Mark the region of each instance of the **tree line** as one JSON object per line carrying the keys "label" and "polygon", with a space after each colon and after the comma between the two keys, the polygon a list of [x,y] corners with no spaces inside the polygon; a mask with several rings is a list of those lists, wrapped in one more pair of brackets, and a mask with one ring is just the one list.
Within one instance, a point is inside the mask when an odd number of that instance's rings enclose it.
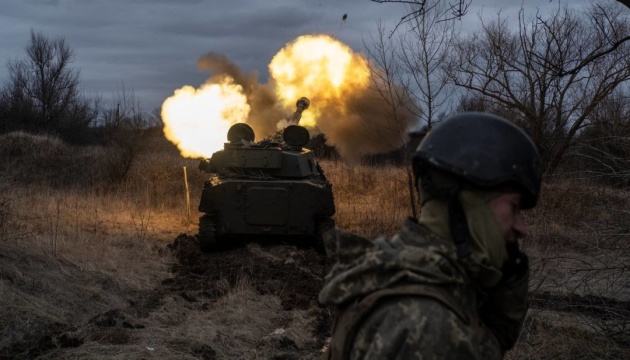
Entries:
{"label": "tree line", "polygon": [[104,138],[113,141],[122,141],[128,134],[117,136],[122,130],[139,129],[158,123],[156,116],[143,110],[133,90],[122,85],[114,92],[111,100],[105,105],[100,95],[86,96],[80,86],[80,71],[73,67],[74,51],[63,37],[51,38],[40,32],[31,30],[29,41],[25,48],[25,57],[11,60],[7,63],[8,78],[0,88],[0,134],[20,130],[35,133],[55,134],[72,143],[84,143]]}
{"label": "tree line", "polygon": [[[528,16],[523,9],[513,18],[500,12],[491,20],[480,19],[480,29],[472,33],[461,33],[458,19],[444,16],[453,10],[450,3],[438,0],[406,1],[411,6],[409,15],[391,31],[381,25],[366,44],[376,75],[374,85],[387,101],[393,115],[400,107],[411,107],[428,129],[450,114],[461,111],[489,111],[507,118],[523,128],[532,138],[540,152],[546,175],[553,175],[562,164],[573,163],[574,169],[626,185],[630,184],[630,44],[630,25],[627,8],[613,1],[593,4],[578,10],[558,4],[553,12]],[[393,95],[385,91],[390,83],[399,84],[407,90]]]}

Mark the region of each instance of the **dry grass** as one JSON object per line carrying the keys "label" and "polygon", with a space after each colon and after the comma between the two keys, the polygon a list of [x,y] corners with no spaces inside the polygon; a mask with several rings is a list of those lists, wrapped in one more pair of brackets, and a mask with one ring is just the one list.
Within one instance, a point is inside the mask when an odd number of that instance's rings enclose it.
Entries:
{"label": "dry grass", "polygon": [[567,178],[562,178],[546,182],[543,186],[540,202],[540,206],[527,213],[532,233],[532,239],[537,245],[544,246],[548,245],[554,247],[590,250],[594,247],[612,249],[618,249],[625,248],[630,222],[630,189],[616,189],[602,186],[584,181]]}
{"label": "dry grass", "polygon": [[630,191],[626,189],[612,189],[570,179],[562,179],[544,184],[540,206],[526,214],[531,234],[523,244],[532,257],[534,289],[538,291],[562,291],[568,294],[593,295],[619,299],[630,299],[630,280],[626,274],[630,269],[630,249],[627,245],[630,234]]}
{"label": "dry grass", "polygon": [[[600,331],[592,326],[583,316],[544,311],[531,311],[525,325],[515,349],[507,353],[506,359],[578,359],[582,360],[601,359],[626,359],[630,353],[627,348],[608,337],[602,335]],[[576,324],[581,324],[577,328]]]}
{"label": "dry grass", "polygon": [[[150,167],[131,172],[123,183],[112,185],[103,174],[101,156],[107,156],[107,149],[99,147],[69,147],[54,138],[21,134],[9,134],[0,138],[0,159],[4,177],[0,183],[0,280],[0,359],[8,348],[14,356],[23,350],[22,358],[29,358],[27,349],[15,348],[15,344],[27,343],[33,347],[31,338],[81,324],[97,314],[112,308],[127,308],[130,301],[143,292],[152,290],[160,280],[169,276],[170,256],[162,250],[179,232],[193,232],[195,220],[186,217],[184,186],[181,178],[178,192],[165,196],[165,192],[174,190],[177,186],[160,173],[161,178],[146,176],[141,171],[150,171]],[[44,342],[38,345],[45,348],[56,345]],[[157,160],[150,165],[157,167]]]}
{"label": "dry grass", "polygon": [[[210,309],[168,297],[142,321],[144,329],[112,334],[90,327],[90,319],[111,309],[122,309],[128,319],[135,319],[144,310],[136,305],[140,299],[147,299],[161,281],[171,276],[169,266],[174,259],[162,249],[180,233],[196,233],[196,208],[205,176],[196,170],[197,161],[183,159],[169,151],[144,151],[139,153],[121,182],[112,183],[106,175],[107,147],[70,147],[53,138],[14,134],[0,138],[0,265],[0,357],[29,357],[27,349],[15,348],[15,344],[32,344],[33,336],[73,328],[91,334],[68,334],[86,339],[81,347],[58,349],[53,340],[40,344],[49,358],[266,358],[279,349],[273,343],[289,337],[293,343],[310,344],[311,316],[305,312],[282,313],[276,296],[257,294],[245,277]],[[627,243],[630,232],[630,190],[605,188],[577,180],[558,179],[545,183],[539,208],[527,214],[531,235],[524,244],[532,259],[532,300],[545,293],[585,296],[590,295],[627,301],[630,295],[627,273],[630,265]],[[323,161],[322,166],[333,186],[337,210],[335,219],[339,227],[371,237],[395,233],[404,219],[411,214],[404,170],[394,167],[348,166],[341,162]],[[551,321],[544,301],[538,301],[539,308],[534,309],[512,358],[613,358],[628,351],[623,332],[618,336],[606,330],[606,321],[578,311],[552,311],[570,322]],[[191,191],[192,219],[187,216],[182,166],[187,166]],[[629,313],[611,308],[625,322]],[[579,324],[584,321],[598,324],[588,330]],[[281,327],[287,332],[282,337],[273,332]]]}
{"label": "dry grass", "polygon": [[405,218],[412,215],[405,173],[403,169],[391,166],[377,168],[359,165],[355,166],[349,166],[341,162],[322,161],[322,166],[328,179],[333,185],[336,208],[335,218],[338,227],[369,237],[375,237],[379,235],[391,235],[396,233]]}

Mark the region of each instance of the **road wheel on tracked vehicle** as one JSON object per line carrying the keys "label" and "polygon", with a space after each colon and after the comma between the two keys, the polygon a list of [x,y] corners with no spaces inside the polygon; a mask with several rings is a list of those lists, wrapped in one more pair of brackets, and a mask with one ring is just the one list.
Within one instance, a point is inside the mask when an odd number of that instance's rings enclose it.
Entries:
{"label": "road wheel on tracked vehicle", "polygon": [[212,216],[207,213],[199,218],[199,230],[198,237],[200,249],[203,252],[212,252],[218,250],[218,245],[216,233],[216,217]]}

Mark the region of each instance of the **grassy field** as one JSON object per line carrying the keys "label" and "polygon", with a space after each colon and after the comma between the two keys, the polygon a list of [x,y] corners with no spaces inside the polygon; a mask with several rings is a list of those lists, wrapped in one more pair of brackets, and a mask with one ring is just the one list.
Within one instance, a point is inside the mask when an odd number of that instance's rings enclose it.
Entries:
{"label": "grassy field", "polygon": [[[197,169],[197,160],[183,159],[157,139],[146,139],[134,153],[128,169],[124,154],[107,147],[71,147],[54,138],[21,134],[0,136],[0,358],[204,358],[317,358],[323,337],[329,329],[330,314],[316,306],[315,299],[293,299],[286,286],[296,277],[321,281],[325,270],[314,256],[294,248],[271,250],[250,246],[227,267],[233,272],[213,277],[211,286],[207,269],[199,269],[198,259],[219,264],[226,259],[204,258],[194,255],[192,260],[170,250],[179,234],[195,235],[198,215],[196,210],[204,177]],[[532,260],[531,310],[518,345],[507,357],[534,359],[616,359],[630,356],[630,247],[630,189],[607,188],[575,176],[558,175],[544,184],[540,206],[526,214],[531,234],[523,243]],[[394,233],[410,212],[405,171],[396,167],[349,166],[341,162],[321,162],[335,194],[337,226],[369,237]],[[277,279],[261,283],[255,277],[261,260],[269,263]],[[189,213],[182,167],[187,167],[191,204]],[[182,262],[193,263],[182,273]]]}

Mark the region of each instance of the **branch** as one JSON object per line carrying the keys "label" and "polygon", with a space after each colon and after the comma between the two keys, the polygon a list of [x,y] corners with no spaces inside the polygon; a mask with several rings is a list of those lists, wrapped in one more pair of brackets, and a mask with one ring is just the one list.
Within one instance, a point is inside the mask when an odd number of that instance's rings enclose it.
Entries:
{"label": "branch", "polygon": [[[568,70],[556,69],[558,71],[557,76],[562,77],[568,75],[574,75],[581,71],[582,69],[598,59],[607,55],[616,50],[620,46],[626,42],[630,40],[630,36],[627,36],[615,42],[607,49],[600,51],[593,51],[588,55],[577,65],[573,68]],[[630,4],[630,0],[625,1]]]}
{"label": "branch", "polygon": [[[443,0],[437,0],[433,3],[430,3],[430,0],[371,0],[372,2],[381,3],[396,3],[408,5],[413,9],[401,18],[394,28],[390,36],[394,34],[401,25],[423,16],[437,6],[438,2]],[[438,16],[442,18],[438,22],[460,19],[467,14],[470,5],[473,0],[457,0],[453,3],[449,2],[447,10]]]}

